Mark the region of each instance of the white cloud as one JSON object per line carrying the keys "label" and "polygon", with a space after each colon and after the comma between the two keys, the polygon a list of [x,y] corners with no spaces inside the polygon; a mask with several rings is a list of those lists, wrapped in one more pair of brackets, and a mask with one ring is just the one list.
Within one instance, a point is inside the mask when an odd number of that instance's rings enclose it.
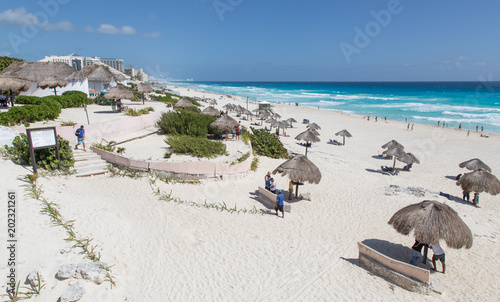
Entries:
{"label": "white cloud", "polygon": [[48,23],[42,26],[42,29],[46,31],[72,31],[76,29],[76,28],[71,22],[67,21],[62,21],[56,24],[52,24]]}
{"label": "white cloud", "polygon": [[157,31],[150,33],[145,33],[144,32],[143,37],[150,38],[157,38],[161,36],[161,33]]}
{"label": "white cloud", "polygon": [[0,56],[10,56],[10,53],[6,51],[0,51]]}
{"label": "white cloud", "polygon": [[15,25],[20,26],[27,24],[38,24],[39,22],[38,18],[34,15],[30,13],[27,13],[23,6],[22,7],[14,9],[15,10],[10,9],[0,13],[0,22],[11,25]]}
{"label": "white cloud", "polygon": [[131,35],[135,34],[137,32],[133,27],[129,26],[124,26],[120,28],[118,28],[112,25],[108,24],[101,24],[99,28],[96,30],[100,33],[105,34],[114,34]]}
{"label": "white cloud", "polygon": [[478,66],[486,66],[486,63],[484,62],[476,62],[474,63],[473,64],[473,65]]}
{"label": "white cloud", "polygon": [[23,6],[14,10],[10,9],[0,13],[0,22],[9,25],[18,26],[22,26],[30,24],[40,27],[43,31],[72,31],[76,29],[76,28],[71,22],[67,21],[62,21],[56,24],[52,24],[46,20],[40,20],[35,14],[27,13]]}
{"label": "white cloud", "polygon": [[88,26],[84,29],[88,32],[94,32],[94,30],[92,26]]}

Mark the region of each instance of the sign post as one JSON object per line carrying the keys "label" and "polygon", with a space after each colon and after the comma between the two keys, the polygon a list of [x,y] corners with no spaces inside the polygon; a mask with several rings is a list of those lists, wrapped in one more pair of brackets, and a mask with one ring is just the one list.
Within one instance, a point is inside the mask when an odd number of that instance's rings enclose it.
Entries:
{"label": "sign post", "polygon": [[27,135],[30,155],[32,163],[34,173],[37,173],[37,169],[35,157],[34,150],[47,148],[54,147],[56,148],[56,154],[58,162],[58,168],[61,169],[59,147],[57,136],[56,127],[46,127],[44,128],[39,128],[27,129]]}

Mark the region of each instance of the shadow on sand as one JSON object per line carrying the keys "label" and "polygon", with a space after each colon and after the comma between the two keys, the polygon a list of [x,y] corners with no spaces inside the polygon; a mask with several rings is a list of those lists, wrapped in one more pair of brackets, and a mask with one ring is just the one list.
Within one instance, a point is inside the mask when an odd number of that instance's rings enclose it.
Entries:
{"label": "shadow on sand", "polygon": [[385,160],[392,160],[386,157],[377,155],[373,155],[372,158],[376,159]]}

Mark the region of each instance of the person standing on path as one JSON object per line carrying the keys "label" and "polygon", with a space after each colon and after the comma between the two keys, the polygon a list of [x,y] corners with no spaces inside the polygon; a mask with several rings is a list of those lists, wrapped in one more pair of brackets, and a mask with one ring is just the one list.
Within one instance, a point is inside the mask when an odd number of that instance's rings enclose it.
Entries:
{"label": "person standing on path", "polygon": [[292,199],[294,184],[294,182],[290,180],[289,185],[289,196],[288,200],[291,200]]}
{"label": "person standing on path", "polygon": [[78,149],[78,145],[82,144],[83,146],[83,150],[86,151],[85,144],[85,132],[84,127],[82,124],[79,129],[76,130],[75,135],[76,135],[78,140],[77,144],[76,144],[74,149],[76,150]]}
{"label": "person standing on path", "polygon": [[284,208],[283,210],[284,202],[284,196],[281,189],[278,192],[278,196],[277,194],[275,209],[277,217],[279,215],[278,210],[282,212],[282,218],[284,218]]}

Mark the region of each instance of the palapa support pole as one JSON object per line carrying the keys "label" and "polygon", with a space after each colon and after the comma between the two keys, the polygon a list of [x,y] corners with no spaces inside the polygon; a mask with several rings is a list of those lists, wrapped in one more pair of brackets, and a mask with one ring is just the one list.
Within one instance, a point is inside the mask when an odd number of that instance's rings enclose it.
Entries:
{"label": "palapa support pole", "polygon": [[345,136],[343,136],[343,145],[345,145]]}
{"label": "palapa support pole", "polygon": [[423,263],[424,264],[426,264],[428,253],[428,247],[426,244],[424,247]]}

